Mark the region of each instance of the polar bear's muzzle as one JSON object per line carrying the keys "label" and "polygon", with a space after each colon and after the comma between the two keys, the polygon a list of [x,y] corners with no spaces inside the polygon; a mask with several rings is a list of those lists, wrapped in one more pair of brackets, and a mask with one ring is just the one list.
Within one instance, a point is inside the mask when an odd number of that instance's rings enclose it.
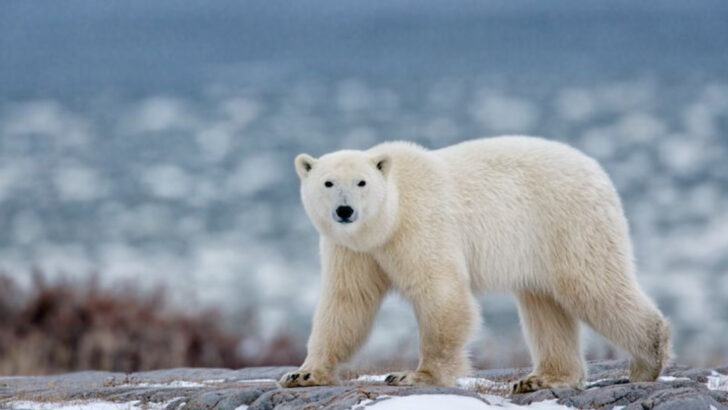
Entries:
{"label": "polar bear's muzzle", "polygon": [[337,207],[334,212],[333,216],[335,221],[339,223],[345,224],[354,222],[358,218],[358,213],[351,207],[347,205],[343,205]]}

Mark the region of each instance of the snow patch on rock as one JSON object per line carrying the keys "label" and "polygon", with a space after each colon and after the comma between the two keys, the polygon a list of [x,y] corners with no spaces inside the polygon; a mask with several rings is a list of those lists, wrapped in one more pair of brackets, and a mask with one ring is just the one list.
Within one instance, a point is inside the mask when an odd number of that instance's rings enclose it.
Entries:
{"label": "snow patch on rock", "polygon": [[162,383],[149,383],[145,382],[137,383],[129,383],[116,386],[119,387],[142,387],[149,388],[147,387],[156,388],[201,388],[206,386],[206,384],[196,382],[180,380],[173,380],[173,381]]}
{"label": "snow patch on rock", "polygon": [[535,403],[525,406],[516,405],[499,396],[483,395],[485,401],[472,397],[443,394],[427,394],[423,395],[416,395],[386,398],[385,400],[369,401],[364,401],[353,407],[353,409],[404,410],[427,410],[432,409],[455,408],[462,410],[514,409],[519,408],[546,410],[559,410],[568,409],[568,407],[557,404],[555,400],[546,401]]}
{"label": "snow patch on rock", "polygon": [[708,381],[706,384],[709,389],[714,390],[728,391],[728,375],[724,375],[715,371],[712,371],[710,376],[707,377]]}
{"label": "snow patch on rock", "polygon": [[456,383],[457,387],[467,390],[474,391],[510,391],[510,387],[507,383],[497,382],[484,378],[465,377],[457,379]]}
{"label": "snow patch on rock", "polygon": [[143,410],[161,410],[177,399],[176,398],[168,401],[156,403],[145,403],[143,405],[140,401],[122,402],[114,402],[102,400],[79,401],[59,402],[16,401],[3,403],[11,409],[36,410]]}

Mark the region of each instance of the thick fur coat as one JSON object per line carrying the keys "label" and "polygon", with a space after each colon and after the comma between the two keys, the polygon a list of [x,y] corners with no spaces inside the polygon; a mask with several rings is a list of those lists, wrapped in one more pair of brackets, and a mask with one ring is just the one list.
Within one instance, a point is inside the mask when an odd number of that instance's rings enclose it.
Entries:
{"label": "thick fur coat", "polygon": [[626,221],[617,192],[603,169],[593,159],[563,144],[530,137],[501,137],[469,141],[432,152],[411,143],[396,142],[381,144],[367,151],[338,151],[316,159],[301,153],[294,162],[301,181],[301,197],[308,215],[320,233],[324,288],[316,311],[306,360],[299,370],[283,376],[279,383],[284,387],[336,384],[337,366],[355,353],[367,336],[381,302],[388,291],[395,290],[413,304],[420,330],[421,359],[417,370],[391,374],[386,382],[396,385],[451,385],[470,370],[465,347],[480,319],[474,294],[487,291],[510,291],[517,297],[522,324],[535,365],[532,373],[512,386],[515,393],[560,386],[579,387],[585,378],[585,365],[580,345],[579,326],[580,320],[632,355],[631,381],[656,380],[669,357],[669,327],[658,308],[639,288],[634,275],[632,248]]}

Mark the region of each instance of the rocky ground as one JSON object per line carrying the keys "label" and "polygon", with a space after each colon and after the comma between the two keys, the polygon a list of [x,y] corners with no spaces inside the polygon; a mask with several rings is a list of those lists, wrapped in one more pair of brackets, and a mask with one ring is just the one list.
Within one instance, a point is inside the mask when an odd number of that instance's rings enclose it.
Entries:
{"label": "rocky ground", "polygon": [[[546,390],[509,397],[508,390],[511,382],[527,373],[529,369],[505,369],[476,371],[473,377],[460,379],[457,388],[411,387],[391,387],[383,384],[384,375],[361,376],[335,387],[279,389],[274,381],[292,368],[283,367],[251,368],[237,370],[217,369],[175,369],[136,373],[85,372],[41,377],[0,377],[0,408],[21,409],[109,409],[226,409],[316,409],[400,408],[396,404],[415,406],[410,408],[439,408],[446,402],[449,409],[466,407],[476,409],[530,407],[544,409],[568,408],[645,409],[728,409],[728,367],[710,370],[694,369],[676,365],[669,368],[657,383],[629,383],[626,378],[627,363],[622,361],[591,363],[589,382],[584,390],[564,389]],[[408,399],[423,398],[419,402]]]}

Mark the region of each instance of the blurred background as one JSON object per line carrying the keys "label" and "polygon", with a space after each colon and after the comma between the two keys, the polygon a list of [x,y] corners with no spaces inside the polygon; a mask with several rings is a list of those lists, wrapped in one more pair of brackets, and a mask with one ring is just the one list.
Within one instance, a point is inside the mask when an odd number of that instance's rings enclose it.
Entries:
{"label": "blurred background", "polygon": [[[274,0],[195,2],[178,1],[4,0],[0,6],[0,374],[45,373],[92,368],[128,371],[173,366],[240,366],[301,363],[320,283],[316,233],[300,205],[293,157],[301,151],[316,155],[343,148],[366,148],[384,140],[405,139],[434,149],[476,137],[511,133],[539,135],[573,145],[601,161],[622,195],[636,248],[639,281],[673,322],[677,361],[695,365],[728,363],[728,62],[728,3],[719,1],[496,1],[374,0],[363,2],[329,0],[307,3]],[[507,295],[482,296],[485,325],[471,348],[478,367],[528,365],[513,298]],[[412,365],[417,355],[416,322],[408,305],[395,295],[386,300],[372,336],[353,365],[377,367]],[[586,330],[588,358],[609,358],[623,355]]]}

